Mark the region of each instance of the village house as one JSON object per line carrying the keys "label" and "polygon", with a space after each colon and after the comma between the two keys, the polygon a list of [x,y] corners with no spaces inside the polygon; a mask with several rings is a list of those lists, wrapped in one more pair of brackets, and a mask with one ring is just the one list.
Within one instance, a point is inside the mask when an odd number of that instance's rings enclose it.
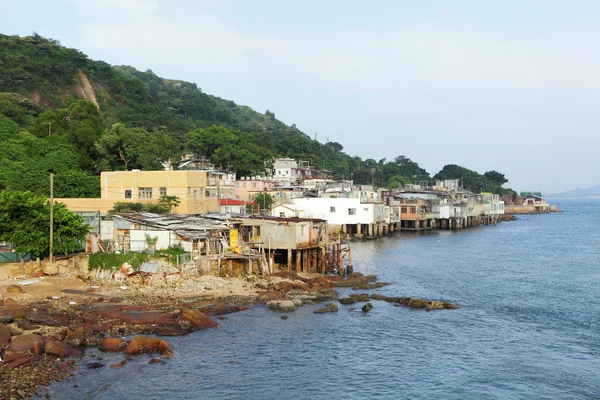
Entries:
{"label": "village house", "polygon": [[220,198],[220,213],[229,214],[259,214],[259,206],[257,203],[248,201],[234,199],[228,198]]}
{"label": "village house", "polygon": [[254,248],[261,249],[267,254],[271,268],[276,265],[300,272],[322,272],[328,269],[330,263],[328,249],[327,221],[321,219],[307,218],[287,218],[263,216],[250,216],[237,219],[241,222],[240,229],[240,242],[246,243]]}
{"label": "village house", "polygon": [[255,193],[260,192],[272,192],[278,184],[278,182],[264,178],[257,178],[259,177],[249,178],[244,177],[241,179],[235,181],[234,186],[234,198],[240,200],[251,201]]}
{"label": "village house", "polygon": [[271,272],[261,247],[251,246],[239,238],[239,231],[242,221],[230,219],[226,216],[217,215],[213,218],[191,215],[160,215],[149,213],[136,213],[132,214],[119,214],[113,217],[114,237],[114,252],[153,252],[180,245],[185,251],[189,253],[189,257],[182,257],[182,263],[185,262],[188,270],[195,274],[211,274],[221,276],[234,276],[241,277],[255,273],[267,274]]}
{"label": "village house", "polygon": [[297,209],[302,209],[305,216],[327,220],[331,231],[338,229],[345,233],[359,237],[371,237],[380,236],[384,234],[387,227],[386,223],[389,219],[390,209],[384,203],[364,203],[357,197],[343,198],[339,197],[335,198],[322,197],[320,198],[298,198],[294,199],[293,204]]}
{"label": "village house", "polygon": [[100,177],[101,189],[101,198],[58,198],[54,201],[64,203],[70,211],[97,211],[104,215],[111,210],[116,202],[126,202],[157,203],[162,196],[175,196],[179,198],[181,204],[173,209],[173,213],[186,214],[203,214],[209,212],[218,212],[219,206],[217,198],[205,196],[208,183],[208,171],[186,170],[164,171],[147,171],[133,170],[131,171],[120,171],[102,172]]}

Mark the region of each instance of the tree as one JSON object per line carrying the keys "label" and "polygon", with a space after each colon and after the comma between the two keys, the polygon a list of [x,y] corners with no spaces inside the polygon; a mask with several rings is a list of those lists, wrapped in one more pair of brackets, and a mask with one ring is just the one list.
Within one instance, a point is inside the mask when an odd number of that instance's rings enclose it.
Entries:
{"label": "tree", "polygon": [[391,189],[396,189],[400,187],[411,183],[410,179],[406,177],[399,175],[395,175],[390,178],[387,183],[387,187]]}
{"label": "tree", "polygon": [[171,212],[171,208],[169,205],[165,204],[130,202],[115,202],[112,209],[108,211],[108,216],[112,216],[116,214],[125,213],[132,213],[145,212],[157,214],[168,214]]}
{"label": "tree", "polygon": [[178,207],[181,203],[181,199],[177,196],[170,196],[164,195],[159,198],[159,204],[169,208],[169,209],[172,213],[173,208]]}
{"label": "tree", "polygon": [[261,212],[265,212],[269,211],[272,207],[275,201],[274,197],[271,195],[265,192],[259,192],[252,197],[252,201],[258,204],[261,211]]}
{"label": "tree", "polygon": [[128,128],[121,124],[114,124],[96,143],[96,148],[98,152],[103,158],[99,164],[99,169],[102,170],[137,168],[147,170],[162,170],[162,166],[161,161],[166,160],[172,156],[174,143],[172,139],[164,132],[148,132],[142,128]]}
{"label": "tree", "polygon": [[505,178],[505,175],[498,172],[494,170],[483,173],[485,174],[484,175],[484,176],[500,185],[504,185],[503,184],[508,182],[508,179]]}
{"label": "tree", "polygon": [[[12,244],[18,253],[29,253],[39,257],[49,254],[49,230],[50,204],[43,196],[36,196],[30,192],[19,192],[6,190],[0,193],[0,240]],[[82,244],[91,227],[84,222],[82,217],[71,212],[61,203],[56,203],[54,207],[53,242],[53,249],[58,253],[67,254],[83,248]]]}

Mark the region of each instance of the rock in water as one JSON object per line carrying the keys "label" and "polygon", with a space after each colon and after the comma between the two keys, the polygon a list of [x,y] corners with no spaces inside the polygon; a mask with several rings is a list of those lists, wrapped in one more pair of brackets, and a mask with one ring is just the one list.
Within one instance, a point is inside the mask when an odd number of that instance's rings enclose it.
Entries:
{"label": "rock in water", "polygon": [[45,352],[48,354],[52,354],[64,358],[72,356],[78,356],[82,355],[82,352],[72,347],[65,343],[60,342],[55,340],[51,340],[46,343],[45,348]]}
{"label": "rock in water", "polygon": [[373,306],[370,302],[368,303],[367,303],[362,307],[362,311],[366,313],[370,312],[372,310]]}
{"label": "rock in water", "polygon": [[292,311],[296,309],[296,306],[293,301],[289,300],[273,300],[275,301],[270,301],[265,305],[269,308],[273,310],[284,311]]}
{"label": "rock in water", "polygon": [[142,335],[138,335],[133,338],[126,349],[125,354],[134,355],[144,353],[159,353],[164,354],[168,356],[172,355],[171,347],[169,343],[163,340]]}
{"label": "rock in water", "polygon": [[205,315],[201,312],[188,308],[183,307],[180,311],[177,320],[178,324],[185,330],[197,330],[201,329],[214,328],[220,325]]}
{"label": "rock in water", "polygon": [[314,313],[325,313],[338,312],[338,308],[337,304],[330,303],[325,306],[325,307],[314,311]]}
{"label": "rock in water", "polygon": [[100,368],[105,366],[104,364],[97,362],[91,362],[93,363],[89,363],[86,365],[88,369],[95,369]]}
{"label": "rock in water", "polygon": [[99,347],[101,350],[108,351],[118,351],[126,347],[127,345],[126,341],[122,339],[118,338],[103,338],[99,343]]}

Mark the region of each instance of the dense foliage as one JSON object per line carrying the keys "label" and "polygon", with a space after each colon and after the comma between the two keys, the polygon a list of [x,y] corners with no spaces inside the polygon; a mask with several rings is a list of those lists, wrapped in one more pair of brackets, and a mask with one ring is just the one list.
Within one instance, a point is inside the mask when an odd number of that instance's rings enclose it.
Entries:
{"label": "dense foliage", "polygon": [[[99,193],[99,172],[107,170],[144,169],[162,169],[161,161],[177,161],[184,151],[193,151],[206,156],[218,166],[234,169],[238,176],[259,175],[270,169],[273,157],[285,156],[308,161],[317,168],[330,171],[334,178],[351,179],[356,183],[395,188],[415,180],[430,179],[429,173],[407,157],[400,155],[392,161],[367,159],[349,156],[343,152],[343,146],[336,142],[321,143],[308,137],[293,124],[289,126],[276,119],[275,114],[268,110],[263,114],[230,101],[206,94],[193,83],[160,78],[151,71],[142,72],[126,66],[111,66],[103,62],[91,60],[79,51],[61,46],[57,41],[34,35],[26,37],[0,35],[0,115],[0,140],[6,145],[0,156],[0,189],[28,190],[40,195],[48,194],[48,170],[55,170],[56,197],[97,197]],[[504,176],[494,171],[481,175],[458,166],[446,166],[436,177],[462,178],[467,186],[477,191],[481,182],[486,190],[501,193]]]}
{"label": "dense foliage", "polygon": [[[49,254],[50,208],[49,201],[43,197],[33,195],[31,192],[16,192],[5,190],[0,193],[0,241],[11,243],[14,247],[15,251],[22,254],[29,253],[35,256],[44,256]],[[57,253],[68,254],[80,249],[91,227],[83,222],[83,218],[67,210],[64,204],[56,203],[54,207],[53,224],[53,250]]]}

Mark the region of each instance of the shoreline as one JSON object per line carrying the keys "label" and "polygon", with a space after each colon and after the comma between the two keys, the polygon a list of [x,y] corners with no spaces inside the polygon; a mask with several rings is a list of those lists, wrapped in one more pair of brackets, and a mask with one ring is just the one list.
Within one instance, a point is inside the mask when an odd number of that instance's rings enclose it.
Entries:
{"label": "shoreline", "polygon": [[[348,304],[366,302],[361,311],[370,312],[373,300],[393,302],[397,305],[430,310],[459,308],[452,303],[407,297],[388,297],[377,294],[356,293],[340,298],[336,288],[350,288],[354,291],[369,291],[391,284],[386,282],[378,282],[376,275],[364,276],[360,273],[353,273],[345,279],[337,275],[305,274],[283,271],[265,277],[250,276],[246,279],[209,277],[208,282],[215,286],[222,285],[216,290],[204,290],[173,297],[176,288],[150,288],[131,282],[125,290],[114,284],[96,285],[74,276],[40,278],[38,283],[21,286],[22,293],[13,288],[20,282],[31,281],[25,277],[0,281],[0,291],[5,294],[0,307],[0,343],[3,349],[0,367],[0,392],[2,398],[51,397],[48,392],[44,393],[43,388],[57,381],[68,379],[76,369],[125,368],[128,360],[141,354],[151,355],[150,363],[160,363],[177,354],[168,341],[169,336],[185,335],[199,330],[215,328],[219,325],[212,317],[243,311],[248,307],[263,306],[282,314],[282,319],[288,319],[285,313],[307,304],[328,303],[314,313],[338,312],[337,302]],[[124,357],[122,363],[107,365],[92,363],[83,366],[77,361],[88,347],[98,347],[101,351],[120,352]],[[133,335],[131,341],[123,338]]]}

